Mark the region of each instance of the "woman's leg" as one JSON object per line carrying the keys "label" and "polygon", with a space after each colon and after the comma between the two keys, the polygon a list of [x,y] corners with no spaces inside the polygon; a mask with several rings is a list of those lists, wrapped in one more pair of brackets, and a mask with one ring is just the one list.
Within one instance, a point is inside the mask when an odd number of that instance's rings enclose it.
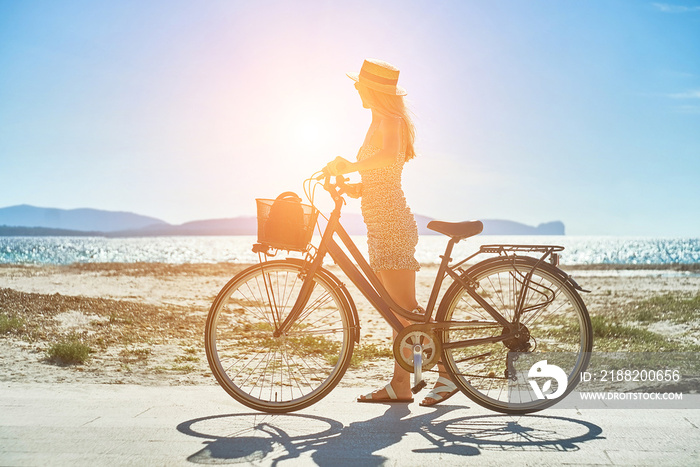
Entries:
{"label": "woman's leg", "polygon": [[[413,310],[418,306],[415,295],[415,271],[409,270],[387,270],[383,271],[375,271],[378,278],[396,304],[407,310]],[[394,373],[390,384],[398,399],[409,399],[412,397],[410,381],[412,375],[396,362],[394,364]],[[383,388],[374,392],[372,396],[372,400],[388,400],[389,396]],[[399,316],[395,316],[404,325],[410,324],[409,321]],[[394,330],[393,334],[394,340],[397,334]]]}
{"label": "woman's leg", "polygon": [[[412,270],[385,270],[376,272],[378,278],[396,304],[407,310],[415,310],[418,306],[415,291],[416,272]],[[395,361],[393,377],[390,384],[399,399],[408,399],[412,398],[411,387],[411,373],[402,368],[399,364]],[[436,394],[441,399],[449,394],[451,388],[441,391],[442,383],[437,382],[431,393]],[[390,399],[384,388],[374,392],[373,399],[381,400]],[[436,403],[436,399],[427,396],[422,403],[429,405]],[[447,377],[444,367],[440,364],[439,373],[441,377]],[[409,325],[409,321],[399,316],[395,316],[403,325]],[[396,338],[397,334],[394,330],[392,337]]]}
{"label": "woman's leg", "polygon": [[[380,280],[393,300],[401,307],[407,310],[412,310],[416,309],[418,305],[415,293],[415,281],[416,273],[412,270],[387,270],[379,272]],[[399,398],[410,398],[412,394],[411,391],[411,373],[403,369],[395,360],[394,365],[394,371],[391,384]],[[409,321],[397,315],[395,315],[400,322],[405,326],[410,324]],[[393,333],[393,340],[397,335],[396,330]]]}
{"label": "woman's leg", "polygon": [[382,284],[396,304],[407,310],[414,310],[418,305],[416,298],[415,288],[416,272],[412,270],[385,270],[376,272]]}

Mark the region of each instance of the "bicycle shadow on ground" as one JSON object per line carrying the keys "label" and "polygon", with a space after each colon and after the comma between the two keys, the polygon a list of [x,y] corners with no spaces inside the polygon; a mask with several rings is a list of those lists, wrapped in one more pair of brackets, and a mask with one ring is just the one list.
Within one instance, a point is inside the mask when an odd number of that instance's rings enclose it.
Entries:
{"label": "bicycle shadow on ground", "polygon": [[347,464],[380,465],[389,460],[377,452],[403,441],[413,453],[440,453],[467,457],[480,455],[483,450],[519,450],[527,452],[556,451],[577,451],[582,443],[602,438],[600,427],[587,421],[558,416],[536,415],[516,416],[496,414],[464,416],[464,406],[444,406],[428,413],[412,416],[408,406],[392,405],[380,416],[364,421],[353,422],[347,426],[331,418],[299,414],[274,415],[257,413],[216,415],[189,420],[178,425],[177,430],[187,435],[206,439],[204,448],[188,457],[189,462],[201,464],[230,464],[250,462],[275,465],[285,460],[297,458],[306,453],[318,464],[343,465]]}

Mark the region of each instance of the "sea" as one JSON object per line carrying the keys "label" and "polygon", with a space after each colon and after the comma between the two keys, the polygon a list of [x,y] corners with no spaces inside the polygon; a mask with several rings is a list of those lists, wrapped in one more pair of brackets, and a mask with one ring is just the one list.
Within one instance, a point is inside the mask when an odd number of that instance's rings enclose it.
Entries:
{"label": "sea", "polygon": [[[0,237],[0,264],[65,265],[75,263],[120,263],[153,262],[178,264],[187,263],[217,263],[222,262],[253,263],[258,261],[258,255],[251,249],[256,240],[256,236],[174,236],[170,237],[144,237],[122,238],[90,237]],[[634,269],[643,269],[645,265],[652,269],[662,265],[675,264],[689,265],[700,263],[700,238],[670,238],[602,236],[488,236],[481,235],[458,242],[451,257],[456,260],[464,258],[478,251],[482,244],[506,244],[559,245],[565,248],[561,253],[561,263],[567,265],[635,265]],[[416,258],[423,265],[438,264],[448,239],[440,235],[422,235],[416,250]],[[353,241],[366,256],[366,237],[354,235]],[[311,242],[317,245],[320,238],[316,238]],[[286,252],[280,252],[277,256],[283,256]]]}

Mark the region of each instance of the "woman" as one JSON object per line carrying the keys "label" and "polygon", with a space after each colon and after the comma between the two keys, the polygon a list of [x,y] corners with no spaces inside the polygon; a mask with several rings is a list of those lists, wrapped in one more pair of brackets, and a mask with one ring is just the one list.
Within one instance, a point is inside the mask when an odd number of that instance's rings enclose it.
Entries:
{"label": "woman", "polygon": [[[368,58],[364,62],[359,74],[348,73],[360,95],[363,107],[372,110],[372,120],[363,144],[358,153],[356,162],[350,162],[340,156],[327,165],[327,169],[333,176],[359,171],[362,183],[356,187],[356,197],[361,196],[361,208],[368,232],[368,245],[370,265],[396,304],[407,310],[418,309],[415,293],[415,278],[419,265],[414,256],[418,239],[417,228],[414,217],[407,205],[401,185],[401,176],[404,163],[416,156],[414,148],[415,130],[403,98],[407,91],[397,85],[399,73],[397,68],[383,61]],[[393,378],[385,387],[365,396],[360,396],[357,402],[413,402],[410,386],[410,373],[395,363]],[[442,402],[456,393],[457,387],[445,376],[444,369],[440,368],[440,378],[431,392],[426,397],[420,405],[429,406]],[[405,324],[409,323],[397,316]]]}

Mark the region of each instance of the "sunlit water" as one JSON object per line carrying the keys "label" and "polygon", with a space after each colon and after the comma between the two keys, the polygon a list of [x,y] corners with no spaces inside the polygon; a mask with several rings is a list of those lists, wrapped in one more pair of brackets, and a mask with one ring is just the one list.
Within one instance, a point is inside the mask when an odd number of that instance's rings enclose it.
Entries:
{"label": "sunlit water", "polygon": [[[155,237],[133,238],[73,237],[0,237],[0,263],[31,264],[63,264],[97,262],[126,262],[201,263],[233,262],[242,263],[258,262],[257,255],[250,250],[256,238],[252,236],[202,236],[198,237]],[[458,243],[452,255],[453,259],[461,259],[477,251],[480,245],[497,243],[518,244],[549,244],[565,246],[565,250],[561,254],[562,263],[571,265],[592,264],[605,264],[656,265],[674,263],[688,264],[700,263],[700,238],[673,238],[545,236],[478,236]],[[446,237],[438,235],[421,236],[416,253],[418,261],[425,265],[438,263],[446,245]],[[356,236],[352,239],[366,256],[366,241],[364,236]],[[319,239],[315,238],[313,243],[318,244]]]}

